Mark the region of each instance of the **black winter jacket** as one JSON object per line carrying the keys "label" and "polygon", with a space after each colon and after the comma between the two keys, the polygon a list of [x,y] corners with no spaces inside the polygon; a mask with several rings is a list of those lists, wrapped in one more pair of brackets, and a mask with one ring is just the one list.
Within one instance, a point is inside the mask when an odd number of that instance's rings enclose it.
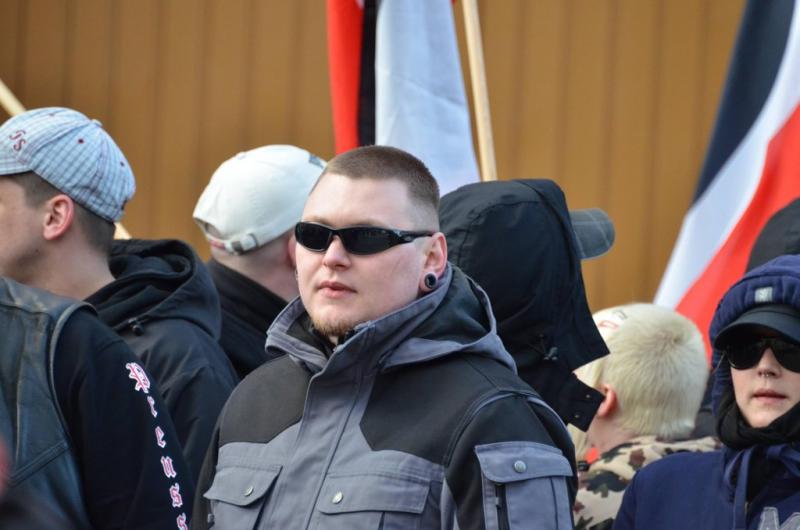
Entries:
{"label": "black winter jacket", "polygon": [[193,250],[183,242],[175,240],[148,241],[144,240],[128,240],[114,242],[110,260],[110,269],[116,279],[86,299],[96,307],[100,318],[123,338],[155,379],[176,427],[177,433],[192,474],[196,481],[219,412],[238,380],[233,368],[218,343],[221,321],[218,297],[207,271]]}

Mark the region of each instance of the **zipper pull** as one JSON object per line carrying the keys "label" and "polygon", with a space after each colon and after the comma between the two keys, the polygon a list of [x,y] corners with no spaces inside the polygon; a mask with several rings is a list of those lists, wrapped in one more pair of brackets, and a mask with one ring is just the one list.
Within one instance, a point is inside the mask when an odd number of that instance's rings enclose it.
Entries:
{"label": "zipper pull", "polygon": [[137,318],[132,318],[127,321],[127,323],[130,327],[135,336],[140,336],[144,334],[144,329],[141,321]]}

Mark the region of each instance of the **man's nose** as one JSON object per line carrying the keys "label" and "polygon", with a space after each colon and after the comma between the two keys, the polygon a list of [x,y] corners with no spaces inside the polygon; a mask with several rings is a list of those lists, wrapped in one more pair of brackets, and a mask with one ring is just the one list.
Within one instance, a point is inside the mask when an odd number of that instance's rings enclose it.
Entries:
{"label": "man's nose", "polygon": [[342,268],[350,266],[350,256],[344,247],[340,238],[336,235],[334,235],[331,240],[330,244],[324,253],[322,264],[330,268]]}

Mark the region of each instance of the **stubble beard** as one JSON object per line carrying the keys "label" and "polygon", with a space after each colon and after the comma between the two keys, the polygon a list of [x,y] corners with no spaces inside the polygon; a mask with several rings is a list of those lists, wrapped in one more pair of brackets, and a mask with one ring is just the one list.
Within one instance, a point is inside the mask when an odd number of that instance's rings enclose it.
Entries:
{"label": "stubble beard", "polygon": [[316,332],[327,337],[340,337],[344,335],[355,327],[357,323],[344,320],[332,321],[322,321],[311,316],[312,323]]}

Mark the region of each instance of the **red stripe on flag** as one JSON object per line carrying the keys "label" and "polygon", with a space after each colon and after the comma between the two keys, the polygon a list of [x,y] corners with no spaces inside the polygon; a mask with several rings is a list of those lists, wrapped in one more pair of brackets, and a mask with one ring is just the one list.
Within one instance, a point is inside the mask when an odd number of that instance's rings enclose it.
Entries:
{"label": "red stripe on flag", "polygon": [[728,238],[701,275],[686,293],[677,307],[678,311],[694,321],[702,331],[709,351],[707,332],[718,302],[730,286],[741,277],[745,270],[751,250],[758,235],[773,214],[800,196],[800,106],[798,106],[783,126],[769,143],[763,172],[757,189],[752,200]]}
{"label": "red stripe on flag", "polygon": [[327,15],[329,70],[336,152],[339,153],[359,146],[358,119],[361,57],[363,22],[363,11],[355,0],[327,0]]}

